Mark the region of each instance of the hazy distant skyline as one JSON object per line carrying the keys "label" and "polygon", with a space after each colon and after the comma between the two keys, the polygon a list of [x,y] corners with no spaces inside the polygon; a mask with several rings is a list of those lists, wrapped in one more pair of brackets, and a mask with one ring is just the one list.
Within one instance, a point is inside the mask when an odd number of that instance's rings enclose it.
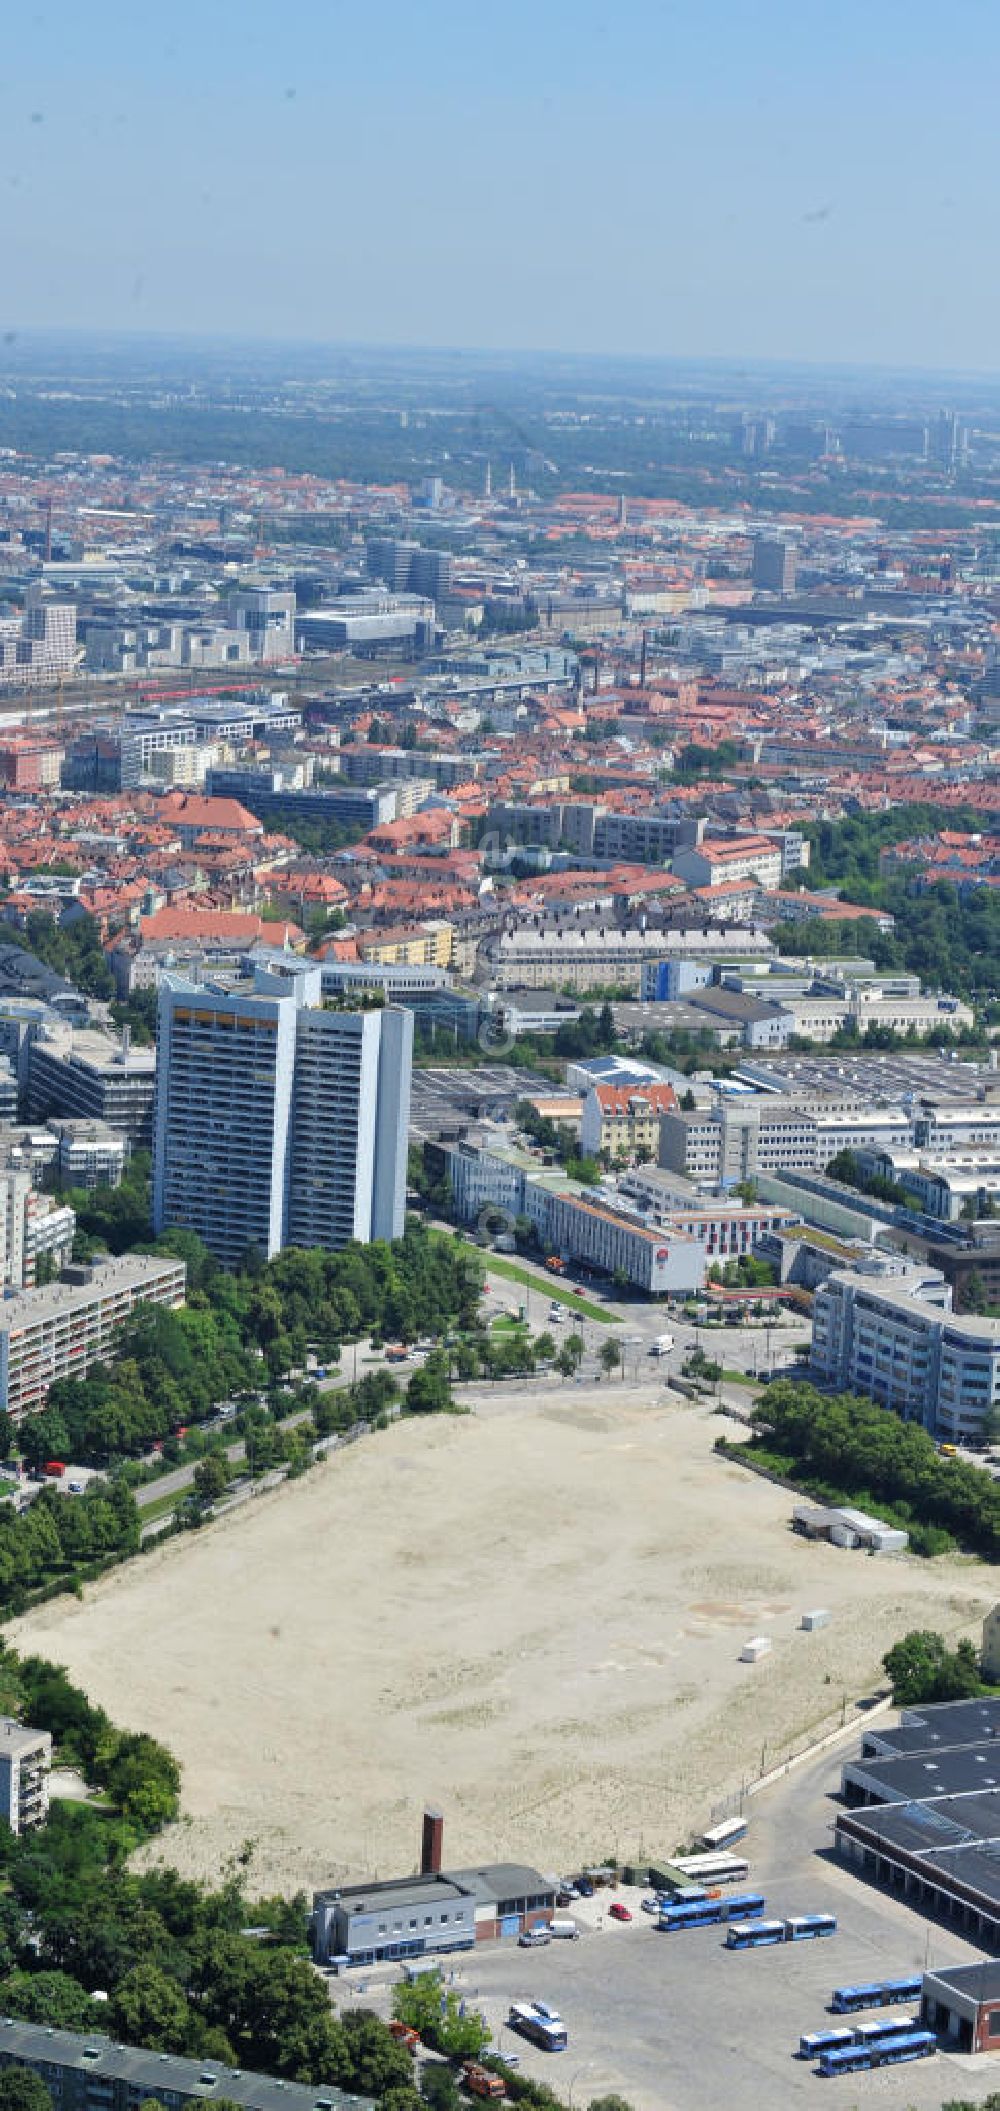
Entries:
{"label": "hazy distant skyline", "polygon": [[1000,16],[989,0],[881,1],[718,0],[708,9],[638,0],[510,0],[502,11],[454,0],[364,8],[355,0],[178,1],[160,16],[111,0],[83,8],[40,0],[17,21],[0,86],[0,210],[4,263],[0,328],[138,329],[333,341],[843,362],[992,371],[1000,369],[1000,298],[994,266],[998,212],[994,100],[1000,53]]}

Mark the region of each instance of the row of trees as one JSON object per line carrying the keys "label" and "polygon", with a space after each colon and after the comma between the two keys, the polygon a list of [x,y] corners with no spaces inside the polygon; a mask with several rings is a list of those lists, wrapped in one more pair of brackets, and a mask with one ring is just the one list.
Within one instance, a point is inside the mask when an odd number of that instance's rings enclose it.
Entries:
{"label": "row of trees", "polygon": [[[116,1363],[94,1366],[85,1378],[59,1380],[50,1390],[45,1410],[22,1423],[16,1437],[30,1464],[67,1457],[104,1466],[141,1455],[177,1430],[204,1421],[221,1401],[277,1385],[289,1370],[303,1367],[311,1348],[327,1362],[337,1362],[343,1342],[366,1334],[407,1342],[475,1323],[482,1279],[478,1258],[455,1239],[411,1222],[400,1242],[350,1246],[340,1253],[289,1249],[266,1265],[252,1264],[236,1276],[221,1271],[193,1233],[173,1233],[158,1242],[158,1250],[179,1253],[189,1264],[189,1299],[183,1310],[140,1306],[122,1329]],[[9,1450],[15,1434],[8,1426],[0,1435]]]}
{"label": "row of trees", "polygon": [[67,1587],[111,1563],[125,1559],[140,1548],[140,1517],[133,1497],[126,1485],[101,1483],[91,1484],[81,1496],[69,1497],[46,1489],[20,1514],[11,1504],[0,1505],[0,1607],[6,1613],[20,1610],[31,1593],[42,1589]]}
{"label": "row of trees", "polygon": [[756,1433],[750,1447],[779,1463],[789,1476],[821,1500],[840,1501],[846,1496],[886,1508],[908,1528],[917,1552],[941,1552],[953,1541],[993,1562],[1000,1556],[1000,1487],[978,1467],[940,1456],[930,1435],[918,1424],[905,1422],[870,1399],[846,1394],[829,1398],[807,1383],[780,1381],[770,1386],[752,1410]]}

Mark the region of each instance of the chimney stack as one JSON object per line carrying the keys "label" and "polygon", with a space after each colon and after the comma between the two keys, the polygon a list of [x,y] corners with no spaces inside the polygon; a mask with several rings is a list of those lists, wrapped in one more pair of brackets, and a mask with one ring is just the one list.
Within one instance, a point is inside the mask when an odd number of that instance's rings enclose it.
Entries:
{"label": "chimney stack", "polygon": [[442,1863],[443,1841],[443,1812],[431,1807],[425,1809],[423,1816],[421,1852],[421,1875],[440,1874]]}

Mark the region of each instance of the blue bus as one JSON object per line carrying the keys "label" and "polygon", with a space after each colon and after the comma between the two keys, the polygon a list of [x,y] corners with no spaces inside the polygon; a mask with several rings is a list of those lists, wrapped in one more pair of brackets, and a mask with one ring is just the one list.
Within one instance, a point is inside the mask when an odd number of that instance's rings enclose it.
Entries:
{"label": "blue bus", "polygon": [[854,2031],[848,2027],[837,2028],[831,2027],[800,2036],[798,2057],[807,2061],[819,2058],[821,2054],[827,2051],[845,2048],[854,2044]]}
{"label": "blue bus", "polygon": [[785,1939],[784,1921],[758,1919],[751,1921],[734,1921],[729,1924],[726,1940],[726,1947],[733,1950],[743,1950],[783,1943]]}
{"label": "blue bus", "polygon": [[837,2013],[849,2013],[871,2007],[888,2006],[920,1998],[923,1980],[918,1976],[844,1986],[833,1991],[830,2007]]}
{"label": "blue bus", "polygon": [[747,1893],[726,1898],[719,1902],[721,1920],[745,1920],[759,1916],[763,1913],[766,1901],[764,1895]]}
{"label": "blue bus", "polygon": [[720,1923],[722,1916],[721,1900],[708,1899],[698,1902],[666,1906],[661,1909],[658,1925],[660,1930],[667,1932],[674,1930]]}
{"label": "blue bus", "polygon": [[830,2049],[820,2054],[819,2071],[821,2075],[828,2076],[871,2069],[876,2067],[904,2062],[929,2056],[937,2050],[936,2038],[932,2032],[918,2030],[902,2036],[883,2041],[879,2044]]}
{"label": "blue bus", "polygon": [[836,1916],[829,1913],[819,1913],[785,1918],[786,1940],[790,1942],[825,1937],[835,1933],[837,1928]]}
{"label": "blue bus", "polygon": [[541,2006],[531,2003],[515,2003],[510,2006],[507,2019],[508,2027],[522,2035],[542,2049],[553,2051],[565,2049],[568,2041],[566,2028],[561,2019],[553,2012],[543,2013]]}
{"label": "blue bus", "polygon": [[888,2019],[883,2022],[868,2022],[854,2026],[853,2035],[856,2043],[874,2046],[901,2037],[909,2035],[920,2028],[919,2017],[907,2016],[896,2019]]}

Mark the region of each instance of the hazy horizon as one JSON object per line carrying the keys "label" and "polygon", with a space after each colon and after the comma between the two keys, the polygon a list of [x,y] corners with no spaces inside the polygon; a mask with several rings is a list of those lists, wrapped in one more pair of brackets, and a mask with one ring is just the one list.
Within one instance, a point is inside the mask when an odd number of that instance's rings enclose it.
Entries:
{"label": "hazy horizon", "polygon": [[996,242],[995,83],[1000,62],[1000,17],[980,0],[954,0],[946,26],[927,0],[844,0],[834,13],[783,0],[720,0],[710,13],[649,0],[510,1],[500,24],[455,0],[430,0],[422,12],[394,0],[367,14],[352,0],[305,0],[280,10],[269,0],[177,1],[166,21],[110,0],[77,11],[61,1],[23,18],[0,90],[0,196],[5,200],[5,269],[0,330],[169,331],[243,340],[519,352],[533,346],[602,357],[761,361],[972,374],[995,372],[1000,300],[988,262]]}

